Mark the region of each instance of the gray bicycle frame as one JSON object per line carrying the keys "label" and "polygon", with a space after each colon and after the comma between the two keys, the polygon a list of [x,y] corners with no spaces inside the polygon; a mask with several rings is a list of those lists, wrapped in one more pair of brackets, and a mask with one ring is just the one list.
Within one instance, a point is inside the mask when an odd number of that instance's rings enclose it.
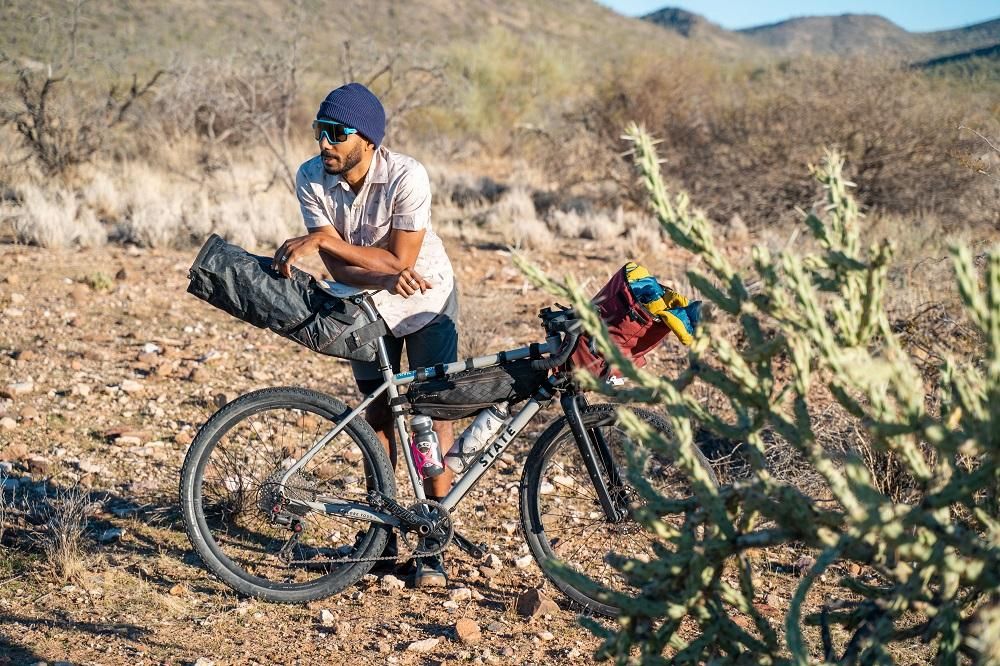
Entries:
{"label": "gray bicycle frame", "polygon": [[[384,339],[380,337],[375,342],[380,372],[385,380],[339,423],[314,443],[306,453],[283,474],[280,481],[282,485],[294,474],[303,467],[383,393],[387,393],[392,408],[398,446],[404,453],[409,477],[417,500],[426,500],[422,480],[418,472],[409,443],[409,436],[404,409],[393,404],[399,393],[398,389],[416,381],[417,370],[393,374]],[[489,469],[541,408],[541,403],[533,396],[503,430],[485,449],[441,501],[442,506],[449,511],[453,510]],[[330,498],[322,501],[294,499],[291,503],[330,515],[338,515],[396,526],[400,523],[395,517],[371,508],[368,504]],[[525,347],[482,356],[443,365],[443,372],[432,367],[423,369],[422,375],[428,379],[450,375],[472,368],[488,368],[505,362],[531,357],[531,347]],[[561,343],[561,336],[553,335],[537,348],[539,353],[556,353]],[[357,301],[366,315],[373,319],[379,316],[367,295]]]}

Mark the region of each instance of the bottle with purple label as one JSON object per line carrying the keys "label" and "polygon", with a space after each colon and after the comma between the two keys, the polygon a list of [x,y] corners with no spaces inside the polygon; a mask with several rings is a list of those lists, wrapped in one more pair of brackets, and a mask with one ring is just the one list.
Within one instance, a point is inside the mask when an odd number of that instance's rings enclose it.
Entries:
{"label": "bottle with purple label", "polygon": [[437,435],[432,428],[433,422],[430,417],[423,415],[417,415],[412,418],[410,422],[412,433],[411,448],[417,468],[423,478],[430,478],[438,476],[444,472],[442,461],[439,441]]}

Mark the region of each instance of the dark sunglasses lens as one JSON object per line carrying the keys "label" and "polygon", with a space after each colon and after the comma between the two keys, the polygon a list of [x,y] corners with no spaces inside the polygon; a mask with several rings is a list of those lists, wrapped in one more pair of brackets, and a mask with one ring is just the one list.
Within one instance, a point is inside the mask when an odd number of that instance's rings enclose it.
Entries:
{"label": "dark sunglasses lens", "polygon": [[340,123],[327,122],[323,121],[314,121],[313,125],[315,138],[318,142],[325,133],[328,141],[332,143],[337,143],[345,141],[349,135],[345,130],[346,126]]}

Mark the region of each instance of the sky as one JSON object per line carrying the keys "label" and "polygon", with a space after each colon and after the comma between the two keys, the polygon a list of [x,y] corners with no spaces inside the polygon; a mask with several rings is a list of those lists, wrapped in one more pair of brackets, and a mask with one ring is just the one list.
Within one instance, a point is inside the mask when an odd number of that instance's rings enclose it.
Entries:
{"label": "sky", "polygon": [[911,0],[904,2],[896,0],[757,0],[750,2],[738,0],[597,0],[625,15],[638,16],[646,14],[666,6],[679,7],[701,15],[727,29],[736,29],[772,23],[798,16],[833,15],[849,13],[860,14],[879,14],[911,32],[933,31],[959,27],[1000,17],[1000,3],[996,0]]}

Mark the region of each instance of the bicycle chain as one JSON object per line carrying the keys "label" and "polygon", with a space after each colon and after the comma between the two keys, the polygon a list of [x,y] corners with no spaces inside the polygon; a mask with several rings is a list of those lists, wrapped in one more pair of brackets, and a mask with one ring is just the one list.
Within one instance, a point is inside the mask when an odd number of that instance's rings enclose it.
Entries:
{"label": "bicycle chain", "polygon": [[[396,555],[384,556],[359,557],[355,558],[348,557],[301,560],[291,560],[286,563],[287,566],[298,565],[343,564],[377,561],[400,560],[404,561],[416,556],[423,557],[433,556],[444,552],[453,540],[454,530],[450,514],[440,503],[432,500],[424,499],[407,508],[414,511],[418,505],[426,505],[438,510],[443,518],[447,523],[447,531],[436,549],[422,550],[418,547],[411,548],[407,551],[398,551]],[[408,545],[401,530],[397,543],[401,542]]]}

